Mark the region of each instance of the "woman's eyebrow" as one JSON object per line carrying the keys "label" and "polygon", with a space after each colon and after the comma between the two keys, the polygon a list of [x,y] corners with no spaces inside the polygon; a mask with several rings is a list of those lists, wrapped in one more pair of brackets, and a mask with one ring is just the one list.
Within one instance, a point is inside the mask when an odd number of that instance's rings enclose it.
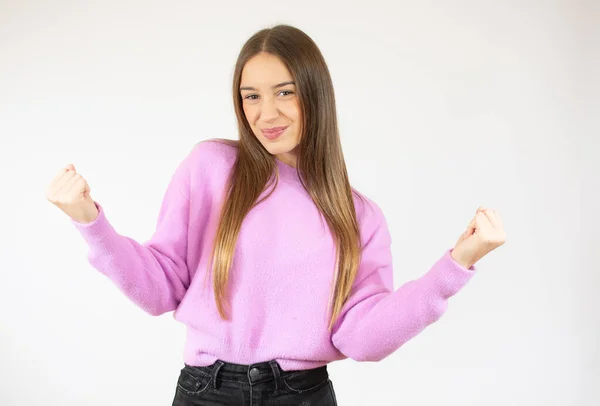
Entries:
{"label": "woman's eyebrow", "polygon": [[[283,82],[276,85],[272,86],[273,89],[287,85],[291,84],[295,85],[295,82],[293,81],[286,81],[288,82]],[[255,88],[245,86],[247,87],[240,87],[240,91],[245,90],[252,90],[252,91],[256,90]]]}

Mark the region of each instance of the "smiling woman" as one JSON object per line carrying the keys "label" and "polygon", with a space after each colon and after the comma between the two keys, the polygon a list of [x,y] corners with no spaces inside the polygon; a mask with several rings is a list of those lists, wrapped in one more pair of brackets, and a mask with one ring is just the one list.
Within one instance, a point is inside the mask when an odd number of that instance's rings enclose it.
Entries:
{"label": "smiling woman", "polygon": [[326,367],[331,362],[347,358],[362,361],[380,361],[441,317],[448,305],[448,299],[461,290],[475,274],[474,263],[505,240],[501,220],[494,210],[481,208],[453,249],[446,249],[426,274],[394,290],[390,232],[382,208],[350,186],[338,131],[334,92],[328,68],[316,44],[303,31],[284,24],[257,32],[244,44],[237,59],[232,86],[239,141],[220,139],[200,142],[175,170],[163,199],[155,233],[144,245],[115,231],[101,206],[91,198],[89,186],[71,164],[58,172],[47,192],[48,199],[69,215],[90,248],[89,261],[116,284],[132,301],[151,315],[174,311],[174,318],[187,326],[183,368],[179,375],[173,405],[336,405],[336,395]]}
{"label": "smiling woman", "polygon": [[307,196],[328,225],[335,243],[339,261],[332,312],[329,322],[330,329],[339,316],[344,300],[348,297],[359,262],[360,248],[360,234],[354,199],[362,199],[361,195],[355,192],[350,185],[338,131],[333,84],[323,56],[314,41],[302,31],[289,25],[279,25],[269,29],[263,29],[252,36],[244,45],[239,54],[233,76],[233,99],[238,122],[239,137],[237,156],[227,190],[229,199],[225,201],[213,251],[215,262],[213,270],[221,282],[214,285],[221,315],[225,316],[220,303],[239,231],[246,215],[259,201],[274,171],[278,176],[282,167],[275,162],[285,163],[284,168],[294,168]]}
{"label": "smiling woman", "polygon": [[243,112],[253,132],[266,150],[282,162],[295,167],[297,163],[297,147],[300,141],[301,133],[301,110],[296,91],[296,86],[291,73],[279,58],[266,52],[261,52],[249,60],[243,68],[241,79],[240,93],[242,98]]}

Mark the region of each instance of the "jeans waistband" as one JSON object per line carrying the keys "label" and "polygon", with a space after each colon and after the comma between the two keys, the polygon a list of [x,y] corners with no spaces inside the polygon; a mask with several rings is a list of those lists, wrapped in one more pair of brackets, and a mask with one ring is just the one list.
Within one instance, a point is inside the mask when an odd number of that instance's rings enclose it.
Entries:
{"label": "jeans waistband", "polygon": [[190,370],[210,375],[213,381],[214,387],[217,387],[217,376],[222,380],[234,381],[252,384],[274,380],[276,388],[281,387],[283,378],[309,371],[316,374],[326,376],[328,374],[326,365],[310,370],[288,371],[283,371],[278,362],[274,360],[246,365],[226,362],[219,359],[211,365],[205,366],[192,366],[185,364],[185,367]]}

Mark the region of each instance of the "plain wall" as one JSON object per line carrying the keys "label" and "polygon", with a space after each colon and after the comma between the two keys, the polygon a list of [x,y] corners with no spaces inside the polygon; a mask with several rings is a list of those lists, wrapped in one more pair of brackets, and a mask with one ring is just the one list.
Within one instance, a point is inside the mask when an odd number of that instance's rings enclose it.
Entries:
{"label": "plain wall", "polygon": [[385,212],[393,237],[395,287],[420,276],[459,238],[480,205],[499,211],[507,232],[506,244],[479,261],[476,277],[452,300],[445,316],[380,363],[334,362],[328,366],[340,405],[554,405],[600,405],[600,315],[598,249],[600,171],[598,129],[598,92],[599,9],[597,1],[370,1],[357,4],[341,1],[253,2],[63,1],[42,2],[1,0],[0,5],[0,256],[0,405],[42,405],[170,405],[183,361],[184,328],[169,313],[155,318],[144,313],[87,263],[87,246],[65,215],[45,199],[45,189],[60,168],[71,162],[90,184],[92,197],[104,206],[107,217],[118,231],[141,242],[151,238],[162,197],[174,169],[198,141],[215,137],[237,139],[230,86],[235,59],[246,38],[262,28],[285,22],[303,30],[317,42],[325,57],[334,80],[341,136],[352,185],[376,201]]}

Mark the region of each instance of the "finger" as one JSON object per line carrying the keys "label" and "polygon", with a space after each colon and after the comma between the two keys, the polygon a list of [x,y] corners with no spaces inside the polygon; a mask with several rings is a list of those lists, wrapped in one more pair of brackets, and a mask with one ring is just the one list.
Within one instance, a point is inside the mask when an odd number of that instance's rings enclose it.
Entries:
{"label": "finger", "polygon": [[476,228],[481,230],[482,229],[489,228],[491,227],[491,223],[485,212],[479,212],[476,216],[475,222],[475,226]]}
{"label": "finger", "polygon": [[502,219],[501,221],[500,215],[498,211],[494,210],[494,217],[496,218],[496,222],[497,222],[499,228],[502,228],[503,226]]}
{"label": "finger", "polygon": [[76,175],[75,177],[74,175],[74,180],[70,186],[68,190],[69,195],[74,190],[78,190],[76,189],[80,187],[80,184],[82,187],[84,182],[85,182],[83,177],[80,175]]}
{"label": "finger", "polygon": [[62,184],[61,188],[57,191],[63,195],[67,195],[71,189],[73,185],[77,182],[80,177],[81,176],[76,176],[78,175],[73,173],[75,172],[71,172],[72,176]]}
{"label": "finger", "polygon": [[75,174],[75,172],[70,170],[63,169],[65,172],[60,176],[58,178],[55,183],[51,185],[51,189],[50,194],[55,195],[62,190],[65,184],[69,182]]}
{"label": "finger", "polygon": [[500,223],[495,210],[486,210],[485,213],[490,222],[491,226],[495,228],[499,228],[501,227],[501,223]]}
{"label": "finger", "polygon": [[465,233],[467,237],[473,234],[476,228],[476,224],[477,214],[471,221],[469,224]]}
{"label": "finger", "polygon": [[[74,166],[71,164],[69,164],[64,167],[63,168],[59,173],[60,174],[61,172],[63,176],[71,172],[75,172],[76,173]],[[59,177],[60,179],[60,176]]]}
{"label": "finger", "polygon": [[67,173],[67,169],[66,168],[62,168],[62,169],[58,171],[51,181],[50,184],[50,188],[49,186],[50,190],[60,178],[66,173]]}

